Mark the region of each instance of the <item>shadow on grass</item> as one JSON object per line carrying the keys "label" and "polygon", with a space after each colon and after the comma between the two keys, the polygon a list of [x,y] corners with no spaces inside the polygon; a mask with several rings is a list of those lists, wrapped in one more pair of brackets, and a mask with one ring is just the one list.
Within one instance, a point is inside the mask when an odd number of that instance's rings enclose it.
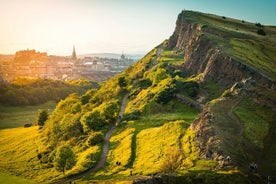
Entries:
{"label": "shadow on grass", "polygon": [[137,141],[137,136],[138,132],[136,131],[135,131],[132,138],[131,147],[131,154],[129,163],[128,163],[127,167],[132,168],[136,157],[136,153]]}
{"label": "shadow on grass", "polygon": [[262,183],[264,182],[262,178],[255,174],[252,174],[246,175],[240,172],[219,173],[214,171],[200,170],[193,170],[195,171],[190,171],[186,174],[182,176],[169,175],[155,176],[151,178],[143,179],[134,179],[133,184],[151,183],[152,184],[164,184],[168,183],[173,184],[177,184],[181,183],[190,184],[198,183],[203,184],[238,184],[236,183],[243,184],[243,183],[250,184],[257,184]]}

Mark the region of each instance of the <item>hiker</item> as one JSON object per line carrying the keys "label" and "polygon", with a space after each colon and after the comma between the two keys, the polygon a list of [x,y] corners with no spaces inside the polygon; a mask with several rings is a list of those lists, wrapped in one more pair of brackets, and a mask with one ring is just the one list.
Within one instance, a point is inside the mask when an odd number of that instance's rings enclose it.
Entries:
{"label": "hiker", "polygon": [[268,179],[268,184],[273,184],[273,181],[271,176],[268,176],[267,181]]}
{"label": "hiker", "polygon": [[228,155],[226,158],[227,162],[229,163],[231,160],[230,156]]}
{"label": "hiker", "polygon": [[256,163],[253,162],[249,164],[249,171],[253,172],[257,172],[258,167]]}

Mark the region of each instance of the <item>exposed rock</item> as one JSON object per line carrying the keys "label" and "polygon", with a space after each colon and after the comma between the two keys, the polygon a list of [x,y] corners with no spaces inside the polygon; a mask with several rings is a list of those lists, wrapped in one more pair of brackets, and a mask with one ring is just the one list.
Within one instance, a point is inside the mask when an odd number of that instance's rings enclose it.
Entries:
{"label": "exposed rock", "polygon": [[192,75],[201,73],[203,74],[201,80],[203,81],[208,80],[212,80],[217,82],[227,88],[231,86],[236,82],[240,81],[245,78],[251,78],[257,82],[257,83],[269,88],[275,89],[276,83],[264,75],[262,73],[234,58],[221,51],[221,49],[212,43],[210,39],[204,34],[208,32],[222,37],[218,31],[206,28],[202,25],[191,22],[185,18],[186,11],[183,11],[178,17],[175,30],[173,34],[169,39],[168,46],[177,50],[182,50],[185,54],[184,59],[185,61],[182,68],[185,73]]}

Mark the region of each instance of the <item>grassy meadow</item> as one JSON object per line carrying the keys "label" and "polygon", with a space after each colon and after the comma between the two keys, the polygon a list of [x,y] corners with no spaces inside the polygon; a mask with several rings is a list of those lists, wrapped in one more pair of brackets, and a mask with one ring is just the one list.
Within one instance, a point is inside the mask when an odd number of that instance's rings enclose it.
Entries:
{"label": "grassy meadow", "polygon": [[[55,177],[60,174],[56,172],[56,171],[52,169],[48,169],[46,164],[41,164],[37,156],[39,153],[44,152],[46,148],[45,146],[45,142],[40,135],[40,131],[38,126],[34,126],[29,128],[21,128],[5,129],[0,131],[0,145],[1,143],[0,152],[0,158],[1,162],[0,171],[2,173],[6,173],[12,175],[17,174],[15,175],[21,178],[26,178],[30,181],[43,181],[47,178]],[[2,178],[9,175],[2,174]]]}
{"label": "grassy meadow", "polygon": [[53,111],[56,105],[56,102],[52,101],[50,101],[46,103],[41,105],[35,106],[15,106],[17,107],[11,106],[6,106],[0,105],[0,129],[9,128],[13,128],[17,127],[24,126],[24,124],[31,124],[35,123],[40,109],[46,109],[50,113]]}

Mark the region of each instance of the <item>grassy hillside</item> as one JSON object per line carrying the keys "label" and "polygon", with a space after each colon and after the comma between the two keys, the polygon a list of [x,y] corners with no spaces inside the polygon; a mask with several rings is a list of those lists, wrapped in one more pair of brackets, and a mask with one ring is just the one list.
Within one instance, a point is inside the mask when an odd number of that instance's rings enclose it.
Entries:
{"label": "grassy hillside", "polygon": [[[222,16],[218,16],[210,14],[206,14],[198,12],[186,11],[182,14],[186,19],[192,23],[200,24],[202,27],[202,32],[213,42],[214,46],[219,48],[221,52],[226,54],[237,60],[246,64],[258,70],[265,75],[271,79],[275,81],[276,79],[276,58],[276,26],[268,26],[260,24],[247,22],[241,17],[240,20],[230,18]],[[258,29],[264,29],[265,35],[257,34]]]}
{"label": "grassy hillside", "polygon": [[[168,41],[165,41],[152,50],[143,58],[123,72],[104,83],[100,89],[90,89],[83,94],[71,94],[65,100],[60,101],[43,127],[20,128],[0,130],[0,159],[3,163],[0,168],[2,178],[11,175],[16,175],[20,178],[26,178],[32,182],[48,182],[80,173],[95,166],[101,155],[103,144],[103,137],[110,128],[116,125],[110,140],[110,147],[105,166],[77,181],[81,183],[94,182],[115,182],[128,183],[132,180],[145,179],[150,179],[153,175],[158,177],[162,175],[171,176],[171,181],[181,179],[191,183],[219,183],[227,180],[228,183],[258,183],[265,176],[275,171],[275,158],[273,154],[275,150],[275,126],[274,119],[275,91],[271,89],[266,89],[258,85],[245,85],[235,90],[228,89],[211,80],[205,81],[201,80],[203,73],[198,73],[191,76],[183,72],[185,50],[173,50],[168,48]],[[187,19],[192,22],[202,24],[202,33],[207,35],[214,47],[220,47],[223,54],[229,55],[254,68],[271,79],[275,80],[275,27],[265,27],[266,37],[256,34],[257,27],[253,24],[227,18],[193,12],[186,12]],[[66,170],[65,175],[55,169],[55,160],[57,151],[61,145],[68,145],[76,155],[76,165]],[[224,154],[230,154],[232,159],[231,163],[222,165],[220,160],[204,155],[201,149],[203,143],[199,141],[199,135],[206,139],[206,147],[213,153],[218,149]],[[200,135],[192,128],[195,122],[203,123],[210,115],[211,119],[203,128],[206,132]],[[248,162],[257,161],[261,169],[259,173],[248,173]],[[122,119],[118,119],[122,98],[128,94],[127,104]],[[19,118],[19,113],[16,121],[8,120],[15,126]],[[208,138],[208,128],[214,130]],[[11,113],[18,110],[10,108]],[[25,114],[33,109],[26,109]],[[202,105],[206,105],[201,113]]]}

